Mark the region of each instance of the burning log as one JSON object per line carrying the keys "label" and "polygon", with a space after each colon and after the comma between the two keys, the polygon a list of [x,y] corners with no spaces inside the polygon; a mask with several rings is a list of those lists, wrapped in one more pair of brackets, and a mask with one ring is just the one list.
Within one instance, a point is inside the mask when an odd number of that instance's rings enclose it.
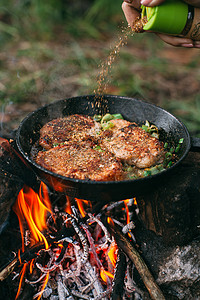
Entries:
{"label": "burning log", "polygon": [[[16,268],[20,265],[31,261],[33,259],[37,257],[39,251],[45,248],[45,243],[43,242],[44,243],[39,243],[35,245],[30,248],[28,248],[23,252],[19,255],[17,256],[10,262],[5,266],[2,267],[0,271],[0,281],[2,281],[6,279],[13,271]],[[62,232],[59,232],[55,239],[52,239],[48,238],[48,242],[50,246],[55,245],[57,244],[59,240],[63,239],[68,236],[70,236],[74,234],[74,231],[70,229],[63,227],[61,231]],[[58,261],[60,259],[57,259],[57,263]]]}
{"label": "burning log", "polygon": [[112,234],[115,238],[118,247],[122,249],[134,264],[142,279],[151,297],[151,299],[155,300],[159,299],[160,300],[165,300],[165,298],[162,292],[156,283],[153,277],[144,261],[137,251],[126,237],[122,234],[120,230],[116,224],[114,226],[112,222],[109,222],[110,229]]}
{"label": "burning log", "polygon": [[38,255],[38,251],[39,251],[45,247],[44,243],[43,243],[38,245],[36,245],[29,249],[25,252],[20,255],[20,257],[17,257],[11,261],[8,265],[3,267],[0,272],[0,281],[2,281],[6,279],[13,271],[16,267],[23,263],[29,262],[30,260],[34,258]]}
{"label": "burning log", "polygon": [[114,279],[114,283],[111,298],[113,300],[121,300],[123,299],[124,289],[124,281],[126,269],[127,268],[126,257],[124,253],[119,249],[118,253],[118,257],[116,267],[115,275]]}

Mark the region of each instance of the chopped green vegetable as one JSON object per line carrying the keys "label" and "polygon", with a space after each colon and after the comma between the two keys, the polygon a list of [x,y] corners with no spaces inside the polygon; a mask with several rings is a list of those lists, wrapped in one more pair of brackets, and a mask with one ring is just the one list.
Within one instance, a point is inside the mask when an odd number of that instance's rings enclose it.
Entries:
{"label": "chopped green vegetable", "polygon": [[100,122],[103,123],[107,122],[114,119],[124,119],[122,115],[120,114],[110,114],[108,113],[103,116],[99,115],[94,115],[93,117],[94,121]]}
{"label": "chopped green vegetable", "polygon": [[142,129],[146,131],[147,133],[148,131],[148,126],[144,125],[142,125]]}
{"label": "chopped green vegetable", "polygon": [[99,122],[101,121],[102,117],[101,115],[94,115],[93,117],[94,121]]}
{"label": "chopped green vegetable", "polygon": [[167,158],[171,157],[170,158],[172,157],[172,153],[170,152],[166,152],[165,157]]}
{"label": "chopped green vegetable", "polygon": [[167,166],[167,168],[171,167],[173,163],[174,162],[170,161],[169,162]]}
{"label": "chopped green vegetable", "polygon": [[114,120],[115,119],[124,119],[121,114],[112,114]]}
{"label": "chopped green vegetable", "polygon": [[148,120],[146,120],[145,125],[148,127],[150,127],[150,124]]}
{"label": "chopped green vegetable", "polygon": [[159,140],[159,136],[158,129],[155,125],[150,125],[149,121],[146,120],[145,125],[142,125],[141,128],[146,131],[146,132],[151,134],[152,136],[158,138]]}
{"label": "chopped green vegetable", "polygon": [[154,132],[151,134],[151,135],[156,138],[159,139],[159,134]]}
{"label": "chopped green vegetable", "polygon": [[110,114],[106,114],[102,117],[101,122],[102,123],[104,123],[109,121],[113,119],[113,116]]}
{"label": "chopped green vegetable", "polygon": [[150,169],[151,175],[154,175],[159,173],[163,168],[162,169],[157,166],[156,166],[154,167],[153,167]]}
{"label": "chopped green vegetable", "polygon": [[103,152],[105,150],[101,149],[102,148],[98,145],[95,145],[93,148],[93,149],[98,151]]}
{"label": "chopped green vegetable", "polygon": [[180,149],[181,145],[179,143],[175,150],[175,153],[178,153]]}
{"label": "chopped green vegetable", "polygon": [[184,138],[182,138],[179,140],[179,144],[182,144],[184,140]]}
{"label": "chopped green vegetable", "polygon": [[137,175],[133,174],[128,174],[128,179],[134,180],[132,179],[138,179],[139,177]]}
{"label": "chopped green vegetable", "polygon": [[103,123],[102,125],[102,129],[105,130],[107,130],[113,128],[115,126],[112,122],[108,121],[107,123]]}
{"label": "chopped green vegetable", "polygon": [[168,147],[168,143],[166,142],[165,141],[164,148],[166,149]]}
{"label": "chopped green vegetable", "polygon": [[151,176],[151,171],[149,170],[145,170],[143,173],[144,177]]}

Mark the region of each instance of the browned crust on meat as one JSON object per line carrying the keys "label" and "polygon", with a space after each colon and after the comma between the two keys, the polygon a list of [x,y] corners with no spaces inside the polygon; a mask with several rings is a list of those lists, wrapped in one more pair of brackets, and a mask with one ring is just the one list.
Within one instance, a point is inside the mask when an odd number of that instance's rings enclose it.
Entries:
{"label": "browned crust on meat", "polygon": [[56,144],[64,143],[70,141],[74,141],[79,142],[88,138],[93,139],[98,139],[98,133],[100,130],[100,124],[94,121],[91,117],[75,114],[62,118],[54,119],[43,126],[40,131],[40,135],[39,144],[45,149],[50,149]]}
{"label": "browned crust on meat", "polygon": [[76,114],[66,117],[53,120],[46,124],[40,131],[41,136],[39,142],[42,147],[48,151],[40,151],[37,156],[36,162],[43,167],[53,172],[66,177],[88,180],[101,181],[117,181],[125,179],[123,169],[124,163],[133,166],[136,170],[148,168],[163,162],[165,154],[163,143],[145,131],[136,124],[122,119],[110,120],[113,124],[109,130],[102,130],[100,124],[94,121],[91,117]]}
{"label": "browned crust on meat", "polygon": [[139,127],[135,127],[132,123],[131,125],[107,132],[107,137],[105,137],[106,133],[101,139],[100,143],[103,149],[105,149],[112,153],[118,158],[123,161],[131,165],[134,165],[139,168],[147,168],[162,162],[164,158],[164,152],[163,143],[158,140],[157,138],[153,137],[148,133]]}
{"label": "browned crust on meat", "polygon": [[51,171],[60,175],[72,178],[85,179],[97,181],[115,181],[122,180],[124,175],[122,169],[122,165],[120,161],[114,157],[110,152],[104,151],[95,150],[95,148],[91,148],[89,144],[84,142],[81,144],[69,144],[55,147],[47,151],[39,151],[36,161],[38,164]]}

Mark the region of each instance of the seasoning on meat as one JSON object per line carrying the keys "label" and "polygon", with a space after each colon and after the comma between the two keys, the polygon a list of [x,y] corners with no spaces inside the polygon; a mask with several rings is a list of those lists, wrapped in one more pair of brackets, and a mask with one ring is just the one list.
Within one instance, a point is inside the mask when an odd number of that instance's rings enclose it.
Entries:
{"label": "seasoning on meat", "polygon": [[55,147],[47,151],[40,151],[36,159],[37,163],[47,169],[58,174],[71,178],[86,179],[97,181],[115,181],[122,180],[123,174],[122,165],[120,161],[107,151],[103,151],[94,145],[92,148],[92,142],[85,141],[78,144],[76,143],[70,143],[63,145]]}
{"label": "seasoning on meat", "polygon": [[98,138],[98,134],[101,129],[100,123],[94,121],[91,117],[75,114],[62,118],[54,119],[43,126],[40,131],[40,135],[39,144],[45,149],[51,149],[54,145],[70,141],[75,141],[79,142],[88,138],[96,139]]}
{"label": "seasoning on meat", "polygon": [[[39,151],[36,158],[34,158],[39,165],[53,172],[67,177],[87,180],[102,181],[117,181],[132,178],[145,177],[145,169],[149,172],[148,168],[159,167],[158,172],[163,169],[162,164],[164,163],[166,150],[165,150],[163,142],[159,141],[158,136],[158,131],[156,137],[151,134],[140,127],[135,123],[119,118],[115,118],[119,115],[106,115],[98,120],[100,122],[94,121],[92,117],[75,114],[70,116],[53,120],[41,127],[39,144],[43,147],[44,151]],[[149,129],[157,128],[152,125]]]}
{"label": "seasoning on meat", "polygon": [[102,148],[107,150],[112,153],[118,158],[127,164],[134,165],[138,168],[147,168],[152,166],[156,164],[162,163],[164,159],[164,147],[163,143],[156,138],[152,136],[139,127],[135,126],[132,122],[127,125],[127,121],[123,122],[123,120],[113,120],[109,122],[115,123],[115,126],[105,134],[102,135],[100,142]]}

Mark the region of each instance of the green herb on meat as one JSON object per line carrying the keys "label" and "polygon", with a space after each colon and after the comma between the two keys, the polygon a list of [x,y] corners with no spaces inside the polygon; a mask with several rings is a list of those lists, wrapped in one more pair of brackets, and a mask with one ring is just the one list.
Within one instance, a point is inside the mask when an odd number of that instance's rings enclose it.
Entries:
{"label": "green herb on meat", "polygon": [[[123,168],[126,175],[127,179],[135,179],[143,177],[151,176],[159,173],[164,170],[171,167],[177,160],[177,155],[181,148],[181,146],[184,140],[185,139],[181,138],[178,143],[178,145],[173,145],[169,142],[164,142],[164,149],[165,153],[164,155],[165,157],[163,163],[152,167],[143,169],[139,169],[134,166],[125,164]],[[121,114],[110,114],[108,113],[102,116],[100,115],[94,115],[93,119],[101,124],[101,127],[103,131],[111,129],[115,126],[112,122],[112,120],[117,119],[124,119]],[[153,124],[146,120],[145,124],[144,124],[140,127],[152,136],[158,139],[159,139],[159,131],[157,127]],[[103,151],[100,146],[95,146],[94,149],[99,151]]]}
{"label": "green herb on meat", "polygon": [[103,130],[107,130],[111,129],[115,126],[111,121],[107,121],[109,122],[103,123],[101,125]]}
{"label": "green herb on meat", "polygon": [[159,140],[159,136],[158,129],[155,125],[150,125],[149,121],[146,120],[145,124],[141,126],[142,129],[146,131],[146,132],[151,134],[152,136],[158,138]]}
{"label": "green herb on meat", "polygon": [[110,123],[111,120],[120,119],[124,119],[122,115],[120,114],[110,114],[108,113],[103,116],[99,115],[94,115],[93,117],[94,121],[102,123],[101,124],[101,126],[103,130],[108,130],[114,127],[114,125],[111,121]]}
{"label": "green herb on meat", "polygon": [[102,148],[98,145],[95,145],[93,148],[93,149],[98,151],[103,152],[105,150],[101,149]]}

